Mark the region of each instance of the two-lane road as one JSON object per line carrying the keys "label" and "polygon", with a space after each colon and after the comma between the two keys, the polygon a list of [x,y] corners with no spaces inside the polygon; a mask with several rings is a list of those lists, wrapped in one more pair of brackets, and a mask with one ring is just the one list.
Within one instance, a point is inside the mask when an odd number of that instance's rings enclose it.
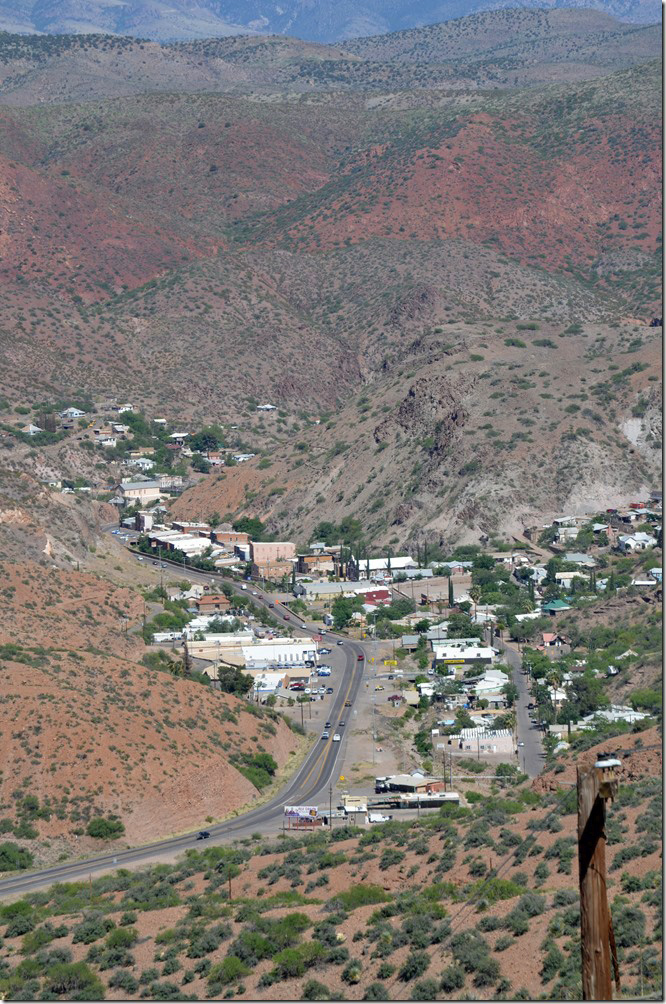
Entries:
{"label": "two-lane road", "polygon": [[[344,667],[328,716],[332,724],[331,737],[326,741],[319,739],[301,767],[285,788],[263,805],[221,823],[207,827],[211,837],[204,842],[197,841],[197,831],[121,851],[107,853],[33,872],[16,874],[0,881],[0,897],[21,895],[60,882],[80,881],[116,868],[131,868],[159,860],[171,860],[189,848],[201,848],[258,832],[274,831],[282,821],[284,804],[329,804],[329,785],[335,784],[341,753],[346,745],[344,731],[339,729],[338,722],[349,717],[345,705],[349,702],[353,705],[361,685],[365,666],[364,650],[359,643],[345,639],[342,646],[336,647],[336,652],[344,654]],[[194,581],[211,581],[214,575],[183,568],[178,564],[179,572]],[[309,626],[289,613],[290,623],[296,622],[298,629],[313,634],[322,632],[318,626]],[[252,589],[252,600],[268,607],[274,600],[260,590]],[[280,619],[284,617],[284,608],[279,604],[269,611]],[[236,582],[224,579],[239,595],[248,596]],[[341,734],[342,742],[333,743],[332,736],[337,729]],[[329,635],[333,645],[338,641],[337,636]]]}
{"label": "two-lane road", "polygon": [[540,732],[530,720],[528,705],[531,699],[528,684],[528,679],[522,670],[522,659],[520,653],[504,642],[500,643],[505,662],[512,668],[512,680],[519,692],[514,705],[518,741],[525,744],[518,747],[518,759],[520,768],[531,778],[537,777],[543,768],[543,751]]}

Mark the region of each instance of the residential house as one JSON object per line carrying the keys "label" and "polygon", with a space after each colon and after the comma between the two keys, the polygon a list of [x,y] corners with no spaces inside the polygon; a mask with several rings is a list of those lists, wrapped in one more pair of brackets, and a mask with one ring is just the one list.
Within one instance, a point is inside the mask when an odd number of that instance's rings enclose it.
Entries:
{"label": "residential house", "polygon": [[461,729],[459,733],[449,736],[447,742],[438,742],[436,747],[438,750],[456,746],[462,752],[473,752],[483,756],[498,754],[512,754],[515,750],[513,733],[509,729],[489,730],[482,726],[478,727]]}
{"label": "residential house", "polygon": [[575,571],[559,571],[555,573],[555,581],[560,587],[569,588],[571,585],[574,579],[579,578],[588,581],[589,576],[582,571],[577,570]]}
{"label": "residential house", "polygon": [[238,463],[242,463],[247,461],[255,457],[257,455],[254,453],[238,453],[232,455],[232,459]]}
{"label": "residential house", "polygon": [[618,546],[620,550],[626,553],[649,549],[655,547],[657,543],[657,539],[653,536],[644,532],[638,532],[631,535],[620,535],[618,539]]}
{"label": "residential house", "polygon": [[138,457],[134,459],[130,459],[125,462],[127,466],[133,467],[143,471],[151,471],[155,466],[155,462],[149,458],[143,457]]}
{"label": "residential house", "polygon": [[20,429],[21,432],[31,437],[36,435],[44,431],[43,429],[32,423],[30,423]]}
{"label": "residential house", "polygon": [[59,413],[59,417],[62,419],[70,419],[68,420],[79,418],[85,416],[86,412],[82,410],[72,406],[70,406]]}
{"label": "residential house", "polygon": [[101,436],[97,441],[98,445],[104,448],[115,448],[117,445],[117,438],[114,436]]}
{"label": "residential house", "polygon": [[258,405],[256,410],[262,412],[269,412],[276,411],[277,407],[274,405],[268,403],[266,404]]}
{"label": "residential house", "polygon": [[554,649],[554,648],[558,649],[567,643],[561,635],[554,633],[544,632],[542,635],[542,648]]}
{"label": "residential house", "polygon": [[543,605],[542,610],[543,613],[547,613],[554,617],[557,614],[571,609],[571,606],[561,599],[554,599]]}
{"label": "residential house", "polygon": [[555,538],[558,543],[574,540],[578,535],[579,529],[575,526],[559,526]]}
{"label": "residential house", "polygon": [[231,602],[227,596],[221,593],[212,593],[210,594],[204,594],[194,601],[194,605],[200,615],[219,613],[226,613],[231,607]]}
{"label": "residential house", "polygon": [[564,556],[564,560],[573,564],[575,564],[581,567],[593,568],[597,565],[595,559],[591,556],[581,552],[566,552]]}
{"label": "residential house", "polygon": [[189,434],[186,432],[175,432],[169,435],[170,444],[179,448],[183,448],[185,441]]}
{"label": "residential house", "polygon": [[134,411],[133,405],[130,403],[125,403],[120,405],[119,405],[113,409],[119,414],[126,413],[130,413]]}

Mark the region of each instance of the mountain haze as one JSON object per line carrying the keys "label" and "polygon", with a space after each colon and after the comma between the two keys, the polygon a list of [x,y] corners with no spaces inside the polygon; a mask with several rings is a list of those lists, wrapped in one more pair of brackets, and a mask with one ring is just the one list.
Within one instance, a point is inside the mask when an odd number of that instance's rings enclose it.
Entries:
{"label": "mountain haze", "polygon": [[319,42],[339,42],[347,39],[415,28],[480,12],[505,8],[550,9],[569,7],[587,8],[611,14],[625,21],[644,24],[660,21],[661,11],[658,0],[591,0],[541,3],[530,0],[386,0],[285,0],[280,4],[266,0],[172,0],[168,3],[151,0],[130,0],[122,4],[101,0],[1,0],[0,5],[0,29],[18,33],[75,34],[106,33],[167,41],[247,34],[288,35]]}

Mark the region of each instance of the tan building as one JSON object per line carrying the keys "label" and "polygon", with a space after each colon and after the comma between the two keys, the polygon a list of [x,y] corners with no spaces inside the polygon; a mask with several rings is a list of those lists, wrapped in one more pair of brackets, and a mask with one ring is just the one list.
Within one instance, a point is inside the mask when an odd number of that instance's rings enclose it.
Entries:
{"label": "tan building", "polygon": [[211,531],[211,539],[218,544],[225,546],[233,546],[237,544],[250,544],[250,539],[249,534],[243,532],[239,532],[231,530],[218,530]]}
{"label": "tan building", "polygon": [[297,571],[301,574],[324,573],[333,572],[335,568],[335,564],[333,556],[329,554],[298,554]]}
{"label": "tan building", "polygon": [[289,561],[274,560],[258,563],[253,561],[252,568],[252,578],[267,579],[273,581],[279,581],[285,576],[291,577],[293,570],[293,563]]}
{"label": "tan building", "polygon": [[121,483],[118,487],[119,493],[127,503],[139,502],[143,504],[159,499],[162,495],[159,481],[141,481],[139,482],[127,482]]}
{"label": "tan building", "polygon": [[251,550],[250,555],[252,562],[259,564],[291,559],[295,557],[295,546],[293,542],[252,542],[250,546]]}

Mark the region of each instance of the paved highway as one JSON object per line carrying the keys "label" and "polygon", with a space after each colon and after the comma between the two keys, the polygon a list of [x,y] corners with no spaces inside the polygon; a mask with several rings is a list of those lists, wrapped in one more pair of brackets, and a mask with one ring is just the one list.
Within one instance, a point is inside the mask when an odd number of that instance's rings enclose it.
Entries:
{"label": "paved highway", "polygon": [[[33,872],[17,874],[0,881],[0,897],[22,895],[59,882],[79,881],[115,868],[136,866],[160,859],[168,860],[190,848],[202,848],[215,843],[221,843],[262,830],[273,829],[282,822],[284,804],[329,804],[329,785],[337,779],[337,764],[346,745],[343,728],[341,743],[318,740],[300,769],[283,790],[263,805],[227,821],[207,827],[211,837],[205,842],[196,841],[198,830],[127,850],[107,853]],[[335,650],[344,654],[344,669],[328,715],[332,724],[331,735],[335,732],[337,723],[349,717],[345,707],[346,702],[354,703],[360,687],[365,667],[364,651],[361,644],[344,639],[344,644]],[[201,573],[170,562],[179,569],[179,573],[194,581],[211,582],[216,573]],[[289,611],[289,623],[310,634],[321,633],[321,627],[307,624]],[[267,607],[276,600],[252,586],[252,600]],[[227,583],[240,595],[247,597],[239,583],[220,576],[221,581]],[[281,619],[285,617],[285,609],[278,602],[270,613]],[[328,634],[333,645],[339,637]]]}

